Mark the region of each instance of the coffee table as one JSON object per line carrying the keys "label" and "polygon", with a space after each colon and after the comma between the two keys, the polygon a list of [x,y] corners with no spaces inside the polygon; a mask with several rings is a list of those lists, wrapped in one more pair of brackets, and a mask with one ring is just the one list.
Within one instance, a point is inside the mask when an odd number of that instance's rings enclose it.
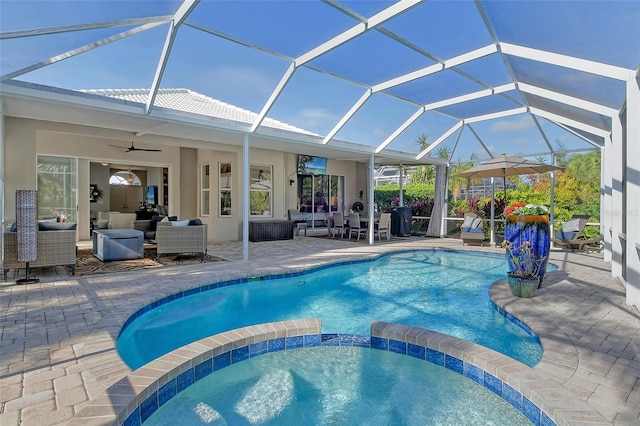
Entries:
{"label": "coffee table", "polygon": [[101,229],[99,230],[93,230],[92,234],[93,244],[93,255],[102,261],[125,260],[142,258],[144,253],[144,232],[132,229]]}

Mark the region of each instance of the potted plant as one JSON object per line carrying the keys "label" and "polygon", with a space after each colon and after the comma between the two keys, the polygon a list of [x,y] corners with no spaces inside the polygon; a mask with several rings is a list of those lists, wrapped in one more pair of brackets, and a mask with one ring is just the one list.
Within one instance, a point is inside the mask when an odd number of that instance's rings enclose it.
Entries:
{"label": "potted plant", "polygon": [[530,241],[525,241],[521,243],[516,243],[505,240],[502,246],[506,249],[506,254],[509,270],[507,274],[507,281],[512,294],[519,297],[532,297],[541,280],[540,275],[540,271],[546,267],[546,256],[537,256]]}
{"label": "potted plant", "polygon": [[540,284],[545,275],[550,246],[550,235],[548,209],[547,206],[528,204],[522,202],[510,205],[505,211],[506,220],[505,227],[505,240],[513,244],[513,247],[521,247],[524,243],[528,244],[531,251],[537,258],[542,260],[542,264],[537,269],[537,274]]}

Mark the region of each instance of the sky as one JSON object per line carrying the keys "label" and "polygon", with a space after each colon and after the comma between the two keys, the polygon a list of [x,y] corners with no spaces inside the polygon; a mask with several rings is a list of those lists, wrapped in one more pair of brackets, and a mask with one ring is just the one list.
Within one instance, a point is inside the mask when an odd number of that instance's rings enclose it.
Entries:
{"label": "sky", "polygon": [[[640,1],[519,1],[482,1],[482,14],[473,1],[431,1],[421,4],[382,25],[383,31],[370,31],[298,68],[269,112],[268,116],[322,135],[328,134],[371,86],[492,44],[494,31],[499,41],[592,60],[634,70],[640,63],[640,39],[636,31],[640,16]],[[251,111],[260,112],[294,59],[357,24],[356,19],[325,3],[314,1],[239,1],[202,1],[179,29],[161,83],[160,88],[186,88]],[[140,23],[30,37],[9,37],[12,31],[117,21],[134,18],[171,16],[181,4],[176,1],[62,1],[0,0],[0,75],[4,76],[35,64],[52,63],[14,78],[18,80],[70,89],[150,88],[170,25],[164,22],[143,31],[136,30]],[[383,142],[423,105],[501,85],[517,80],[617,109],[621,107],[625,95],[624,82],[515,57],[494,54],[373,94],[334,138],[376,147]],[[591,148],[589,144],[543,117],[536,123],[528,113],[466,125],[441,143],[453,153],[452,160],[465,160],[474,155],[484,158],[506,152],[521,154],[546,152],[549,145],[570,149]],[[421,151],[417,138],[425,134],[429,142],[436,141],[461,119],[512,109],[533,101],[577,119],[610,126],[607,118],[531,97],[525,98],[515,90],[424,113],[389,145],[390,149],[414,153]],[[354,13],[368,18],[394,3],[388,1],[340,1]],[[69,53],[98,42],[101,46],[74,56]],[[121,36],[128,30],[134,34],[109,43],[109,37]],[[219,38],[207,30],[228,36]]]}

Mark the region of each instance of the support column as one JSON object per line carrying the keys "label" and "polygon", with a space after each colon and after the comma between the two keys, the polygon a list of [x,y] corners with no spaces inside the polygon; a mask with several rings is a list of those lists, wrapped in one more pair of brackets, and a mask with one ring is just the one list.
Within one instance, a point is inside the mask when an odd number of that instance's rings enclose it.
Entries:
{"label": "support column", "polygon": [[623,242],[624,231],[623,226],[623,214],[622,207],[623,191],[622,182],[624,173],[623,172],[625,166],[624,155],[622,148],[623,127],[620,117],[614,117],[612,121],[611,144],[610,153],[612,158],[608,163],[612,164],[611,177],[611,210],[609,214],[611,218],[611,275],[615,277],[622,278],[622,259],[624,247]]}
{"label": "support column", "polygon": [[368,227],[369,245],[374,245],[374,167],[375,163],[373,154],[371,154],[369,159],[368,180],[368,217],[369,215]]}
{"label": "support column", "polygon": [[611,268],[612,276],[622,278],[622,273],[624,232],[623,225],[623,171],[625,166],[623,148],[623,128],[620,116],[612,118],[612,124],[611,143],[607,142],[610,151],[606,154],[611,157],[609,163],[611,167],[611,209],[608,214],[611,218]]}
{"label": "support column", "polygon": [[88,159],[80,158],[77,161],[77,182],[78,188],[84,189],[77,191],[76,200],[77,206],[76,210],[77,236],[78,240],[91,240],[90,221],[90,214],[89,216],[90,204],[89,197],[90,193],[89,189],[90,181],[90,162]]}
{"label": "support column", "polygon": [[[2,101],[0,103],[0,225],[4,231],[5,227],[5,207],[4,209],[5,201],[5,160],[4,162],[5,154],[5,139],[4,126],[5,120]],[[0,247],[4,247],[4,232],[0,232]],[[0,254],[0,262],[4,265],[4,249]]]}
{"label": "support column", "polygon": [[250,196],[249,192],[250,180],[249,146],[249,134],[244,134],[243,151],[243,155],[242,180],[241,184],[242,192],[242,218],[243,256],[243,260],[249,260],[249,224]]}
{"label": "support column", "polygon": [[603,241],[603,261],[610,263],[612,258],[612,213],[613,209],[612,202],[612,172],[614,165],[612,151],[611,140],[606,140],[604,146],[601,150],[601,192],[600,203],[601,201],[600,212],[601,234]]}
{"label": "support column", "polygon": [[626,199],[626,206],[627,210],[624,216],[624,228],[626,235],[626,250],[623,274],[627,289],[626,298],[627,304],[636,306],[640,310],[640,172],[640,122],[638,118],[640,114],[640,78],[635,76],[627,82],[627,104],[624,125],[626,129],[626,137],[625,144],[626,150],[623,154],[626,160],[626,169],[624,187],[624,195]]}

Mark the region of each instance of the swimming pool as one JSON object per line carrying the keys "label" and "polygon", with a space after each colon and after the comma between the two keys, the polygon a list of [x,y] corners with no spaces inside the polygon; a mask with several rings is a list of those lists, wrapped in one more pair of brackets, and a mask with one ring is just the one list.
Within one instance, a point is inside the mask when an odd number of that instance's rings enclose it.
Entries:
{"label": "swimming pool", "polygon": [[210,335],[248,325],[294,318],[319,317],[323,318],[323,332],[368,335],[371,321],[378,320],[412,325],[451,335],[483,345],[533,366],[540,360],[542,349],[538,339],[499,314],[490,301],[487,290],[492,283],[505,276],[506,264],[503,256],[444,250],[423,250],[389,254],[372,261],[356,262],[277,279],[263,279],[238,283],[178,298],[148,310],[126,324],[118,339],[118,350],[124,361],[134,369],[176,348]]}
{"label": "swimming pool", "polygon": [[172,425],[223,424],[288,424],[322,425],[389,424],[418,425],[454,424],[477,425],[506,424],[517,426],[532,424],[522,413],[489,389],[444,367],[411,357],[381,350],[358,347],[325,347],[296,349],[264,354],[221,369],[186,388],[160,407],[145,421],[144,425],[165,425],[170,418]]}

